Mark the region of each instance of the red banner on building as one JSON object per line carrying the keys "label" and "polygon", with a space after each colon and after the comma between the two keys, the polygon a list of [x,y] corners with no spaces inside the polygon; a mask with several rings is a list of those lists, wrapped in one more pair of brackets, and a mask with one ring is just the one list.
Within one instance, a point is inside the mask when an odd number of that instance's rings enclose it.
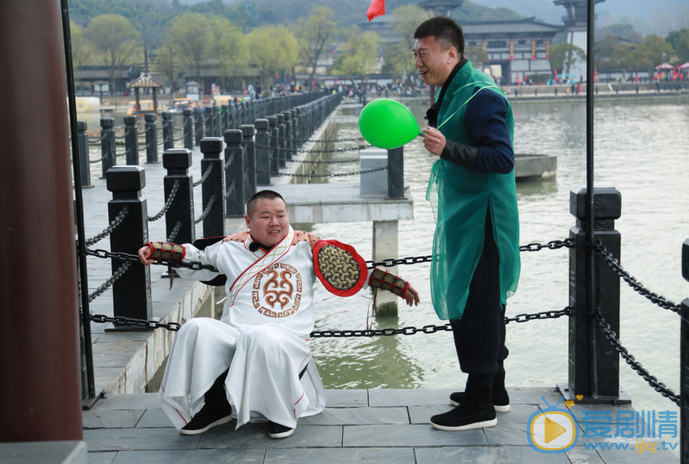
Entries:
{"label": "red banner on building", "polygon": [[548,40],[547,39],[545,44],[546,48],[546,59],[549,60],[550,58],[550,41]]}
{"label": "red banner on building", "polygon": [[510,60],[513,61],[514,59],[514,41],[512,40],[510,40]]}
{"label": "red banner on building", "polygon": [[532,54],[531,56],[531,60],[535,60],[536,58],[536,41],[534,40],[532,40],[531,49]]}

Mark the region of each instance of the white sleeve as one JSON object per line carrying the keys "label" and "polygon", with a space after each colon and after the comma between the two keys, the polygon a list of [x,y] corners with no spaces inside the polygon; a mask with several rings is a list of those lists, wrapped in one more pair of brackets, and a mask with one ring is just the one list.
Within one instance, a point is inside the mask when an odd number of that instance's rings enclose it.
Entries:
{"label": "white sleeve", "polygon": [[[206,265],[211,265],[217,269],[218,256],[223,242],[220,241],[202,250],[200,250],[191,244],[188,243],[183,245],[185,252],[185,256],[182,262],[199,262]],[[209,281],[223,273],[221,272],[215,272],[207,269],[195,270],[179,266],[175,270],[182,278],[203,281]]]}

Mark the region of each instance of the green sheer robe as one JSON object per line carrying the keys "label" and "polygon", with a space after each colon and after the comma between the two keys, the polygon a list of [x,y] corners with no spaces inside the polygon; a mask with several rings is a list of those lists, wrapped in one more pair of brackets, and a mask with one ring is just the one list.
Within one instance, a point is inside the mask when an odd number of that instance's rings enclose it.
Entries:
{"label": "green sheer robe", "polygon": [[[469,286],[482,251],[487,210],[490,210],[494,237],[499,254],[500,293],[502,303],[516,291],[520,271],[519,242],[519,227],[514,170],[507,174],[481,172],[466,168],[440,158],[433,166],[427,191],[427,199],[432,203],[436,217],[436,227],[433,244],[433,259],[431,267],[431,292],[433,305],[440,319],[461,319],[469,292]],[[496,92],[504,96],[502,92],[486,74],[474,69],[468,61],[455,75],[443,98],[438,113],[438,128],[447,139],[461,144],[473,146],[473,142],[464,123],[467,104],[479,90]],[[514,121],[509,101],[506,119],[510,135],[513,141]]]}

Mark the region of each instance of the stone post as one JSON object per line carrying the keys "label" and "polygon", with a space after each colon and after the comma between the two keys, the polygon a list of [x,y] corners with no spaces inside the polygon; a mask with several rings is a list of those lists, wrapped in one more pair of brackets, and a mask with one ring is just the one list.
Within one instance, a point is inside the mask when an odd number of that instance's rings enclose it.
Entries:
{"label": "stone post", "polygon": [[189,109],[183,109],[183,124],[184,148],[191,150],[193,149],[194,145],[193,120],[193,111]]}
{"label": "stone post", "polygon": [[[570,211],[576,218],[576,225],[570,229],[570,236],[575,242],[575,247],[570,249],[570,275],[569,306],[573,308],[573,315],[569,320],[569,385],[559,386],[566,399],[574,398],[578,395],[583,395],[584,399],[578,402],[599,403],[625,403],[631,400],[622,397],[619,385],[619,355],[606,338],[602,330],[592,314],[595,309],[600,309],[605,320],[616,334],[620,335],[619,313],[620,293],[620,278],[606,263],[605,259],[597,250],[593,250],[595,263],[595,308],[587,308],[587,294],[588,270],[586,224],[586,188],[570,191]],[[619,232],[614,229],[614,220],[621,216],[621,195],[615,188],[596,188],[595,193],[595,216],[594,220],[595,242],[599,241],[619,260],[621,248],[621,237]],[[597,385],[597,391],[593,390],[593,385]]]}
{"label": "stone post", "polygon": [[162,118],[163,132],[164,150],[174,148],[174,137],[173,126],[172,113],[168,112],[161,113]]}
{"label": "stone post", "polygon": [[203,116],[204,114],[202,108],[198,107],[194,109],[195,133],[195,145],[199,145],[204,136],[204,120]]}
{"label": "stone post", "polygon": [[145,114],[144,119],[145,117],[146,149],[147,158],[146,163],[158,163],[157,148],[157,129],[156,125],[157,115],[153,114]]}
{"label": "stone post", "polygon": [[[110,249],[114,252],[123,252],[133,254],[145,243],[149,242],[147,212],[147,201],[141,198],[141,191],[146,185],[144,168],[140,166],[117,166],[110,169],[106,175],[107,189],[112,192],[113,198],[108,204],[108,218],[111,223],[125,207],[129,210],[121,224],[114,229],[110,235]],[[128,270],[113,283],[113,301],[114,315],[145,320],[150,320],[152,316],[152,303],[150,283],[150,268],[138,262],[130,262]],[[113,275],[126,262],[113,258],[111,262]],[[132,330],[132,328],[115,324],[116,329],[120,327],[125,330]]]}
{"label": "stone post", "polygon": [[138,137],[137,118],[136,116],[124,116],[125,130],[125,143],[126,165],[139,165]]}
{"label": "stone post", "polygon": [[107,171],[116,164],[115,142],[114,123],[114,118],[101,118],[100,122],[101,126],[101,147],[102,163],[102,178],[105,178]]}
{"label": "stone post", "polygon": [[388,198],[395,199],[404,198],[404,147],[402,146],[397,148],[387,150],[388,158],[387,163],[388,185]]}
{"label": "stone post", "polygon": [[203,220],[203,237],[210,237],[225,236],[224,203],[224,163],[219,154],[223,151],[223,142],[221,138],[217,137],[202,139],[200,149],[204,156],[201,162],[201,168],[202,176],[211,165],[212,167],[209,175],[202,184],[202,203],[204,210],[213,197],[213,203],[208,214]]}
{"label": "stone post", "polygon": [[285,136],[285,131],[284,116],[281,112],[275,115],[277,120],[276,127],[277,131],[276,140],[276,145],[278,154],[279,166],[281,168],[286,168],[287,152],[285,149],[286,145]]}
{"label": "stone post", "polygon": [[214,116],[213,107],[206,107],[204,110],[205,137],[214,137]]}
{"label": "stone post", "polygon": [[284,138],[282,146],[285,150],[285,157],[287,161],[291,161],[293,156],[293,149],[292,118],[291,120],[292,113],[289,109],[282,112],[284,120]]}
{"label": "stone post", "polygon": [[93,187],[90,181],[90,171],[89,150],[88,146],[87,123],[83,121],[78,121],[77,124],[79,153],[78,154],[80,161],[80,177],[83,188]]}
{"label": "stone post", "polygon": [[245,169],[245,188],[244,197],[247,201],[257,191],[256,186],[257,182],[256,163],[256,151],[254,137],[256,131],[254,125],[241,125],[240,128],[242,130],[243,138],[246,147],[245,154],[245,161],[244,165]]}
{"label": "stone post", "polygon": [[[398,220],[393,220],[389,221],[373,221],[373,261],[379,261],[388,258],[396,258],[398,255]],[[377,317],[396,317],[398,314],[398,301],[399,297],[389,292],[378,290],[376,298],[375,313]],[[398,272],[397,266],[387,268],[381,268],[395,274]]]}
{"label": "stone post", "polygon": [[173,189],[175,182],[179,182],[178,189],[173,201],[165,216],[166,222],[166,235],[168,238],[179,221],[181,226],[172,242],[179,243],[192,243],[195,239],[195,231],[193,195],[193,182],[188,170],[192,163],[191,151],[186,149],[171,149],[164,152],[163,157],[163,167],[167,170],[167,174],[164,178],[164,199],[168,199]]}
{"label": "stone post", "polygon": [[270,173],[271,168],[270,151],[269,146],[270,142],[269,123],[268,119],[256,119],[254,125],[256,129],[255,141],[256,153],[256,177],[257,185],[262,186],[270,185]]}
{"label": "stone post", "polygon": [[280,153],[277,148],[279,147],[277,138],[278,134],[277,119],[278,118],[274,115],[266,117],[269,124],[270,144],[269,142],[270,150],[270,172],[275,173],[279,172],[280,164]]}
{"label": "stone post", "polygon": [[226,145],[225,151],[226,173],[226,182],[228,193],[231,189],[231,193],[226,199],[226,213],[227,217],[243,217],[245,213],[244,200],[244,171],[243,148],[242,144],[243,140],[243,135],[241,130],[237,129],[231,129],[224,132],[224,138]]}
{"label": "stone post", "polygon": [[212,108],[214,127],[214,132],[213,137],[219,137],[223,134],[222,125],[220,107],[215,104]]}

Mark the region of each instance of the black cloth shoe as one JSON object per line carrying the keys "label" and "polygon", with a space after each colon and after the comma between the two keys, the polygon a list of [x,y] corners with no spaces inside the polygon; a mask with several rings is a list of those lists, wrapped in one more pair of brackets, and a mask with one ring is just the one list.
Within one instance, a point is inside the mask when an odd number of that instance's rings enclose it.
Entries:
{"label": "black cloth shoe", "polygon": [[232,421],[232,409],[229,403],[225,406],[218,407],[218,404],[206,403],[200,411],[194,416],[190,422],[180,429],[180,433],[186,435],[194,435],[203,433],[216,426],[224,424]]}
{"label": "black cloth shoe", "polygon": [[269,421],[269,437],[274,439],[285,438],[293,434],[295,429],[284,426],[271,421]]}
{"label": "black cloth shoe", "polygon": [[[492,402],[496,411],[496,412],[505,413],[511,409],[510,405],[509,396],[505,388],[505,370],[496,373],[493,378],[492,397]],[[455,392],[450,395],[450,403],[454,406],[458,406],[463,400],[465,396],[465,392]]]}
{"label": "black cloth shoe", "polygon": [[213,385],[204,396],[205,403],[201,410],[193,417],[191,421],[180,430],[180,434],[190,435],[194,435],[203,433],[212,428],[229,422],[233,419],[232,414],[232,409],[227,399],[224,384],[228,371],[226,371],[216,379]]}
{"label": "black cloth shoe", "polygon": [[489,387],[478,385],[467,384],[465,396],[462,402],[452,410],[446,413],[438,415],[432,417],[430,421],[431,426],[437,429],[445,431],[458,431],[497,426],[497,421],[495,409],[490,401],[491,391]]}
{"label": "black cloth shoe", "polygon": [[[511,408],[508,394],[506,390],[495,392],[492,395],[492,401],[494,408],[496,412],[504,413],[509,412]],[[450,403],[454,406],[458,406],[463,400],[465,396],[465,392],[455,392],[450,395]]]}

